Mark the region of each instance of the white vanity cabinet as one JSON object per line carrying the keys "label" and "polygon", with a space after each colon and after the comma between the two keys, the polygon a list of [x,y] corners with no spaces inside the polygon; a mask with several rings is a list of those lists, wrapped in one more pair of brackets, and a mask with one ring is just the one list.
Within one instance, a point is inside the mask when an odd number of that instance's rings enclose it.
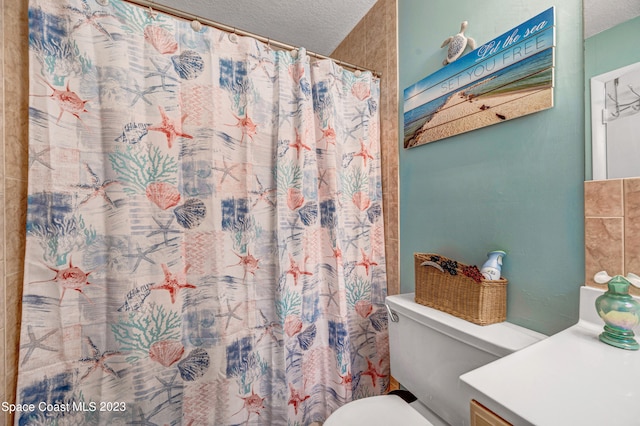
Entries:
{"label": "white vanity cabinet", "polygon": [[[577,324],[528,347],[460,376],[461,383],[467,390],[467,399],[476,401],[498,415],[503,422],[493,423],[496,415],[480,407],[472,408],[471,425],[482,426],[494,425],[541,426],[572,425],[589,426],[638,425],[640,420],[640,351],[631,351],[617,348],[599,341],[598,336],[602,331],[604,323],[597,315],[595,308],[595,299],[604,291],[594,288],[582,287],[580,297],[580,319]],[[640,336],[640,330],[635,330],[636,336]]]}

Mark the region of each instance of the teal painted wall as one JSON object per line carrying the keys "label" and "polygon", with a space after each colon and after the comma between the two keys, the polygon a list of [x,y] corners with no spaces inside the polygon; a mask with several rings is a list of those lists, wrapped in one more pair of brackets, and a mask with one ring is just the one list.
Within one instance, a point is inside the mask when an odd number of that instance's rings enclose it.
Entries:
{"label": "teal painted wall", "polygon": [[[399,0],[399,86],[401,97],[405,88],[441,68],[446,52],[439,47],[445,38],[458,32],[462,20],[469,20],[467,32],[480,46],[550,7],[556,5],[556,58],[554,108],[407,150],[400,146],[400,226],[401,292],[414,292],[413,252],[437,252],[465,263],[481,266],[489,250],[502,249],[508,252],[503,268],[503,276],[509,279],[508,294],[508,321],[550,335],[574,324],[578,317],[579,287],[584,284],[584,221],[583,216],[584,144],[582,1],[578,0],[558,2],[535,0],[502,1],[444,0]],[[399,113],[402,121],[402,104]]]}
{"label": "teal painted wall", "polygon": [[591,158],[591,131],[590,102],[590,78],[640,61],[640,18],[638,17],[620,24],[612,28],[585,39],[584,44],[585,78],[585,122],[586,157],[585,162],[585,172],[587,181],[592,179]]}

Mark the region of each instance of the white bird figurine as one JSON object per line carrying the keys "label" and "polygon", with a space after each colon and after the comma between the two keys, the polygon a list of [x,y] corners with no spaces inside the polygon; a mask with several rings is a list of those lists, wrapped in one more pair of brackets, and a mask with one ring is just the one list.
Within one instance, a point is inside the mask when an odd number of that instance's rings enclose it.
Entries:
{"label": "white bird figurine", "polygon": [[455,61],[462,55],[466,47],[469,46],[473,51],[476,47],[476,43],[474,39],[463,34],[468,25],[468,21],[463,21],[459,33],[446,39],[441,46],[441,48],[449,45],[447,56],[442,65],[446,65]]}

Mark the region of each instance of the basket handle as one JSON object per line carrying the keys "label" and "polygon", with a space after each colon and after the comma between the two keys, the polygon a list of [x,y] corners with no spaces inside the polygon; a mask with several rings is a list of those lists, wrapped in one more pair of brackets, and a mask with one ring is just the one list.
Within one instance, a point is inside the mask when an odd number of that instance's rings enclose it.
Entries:
{"label": "basket handle", "polygon": [[422,263],[421,262],[420,266],[430,266],[434,267],[440,271],[440,272],[444,272],[443,268],[437,263],[432,261],[426,261]]}

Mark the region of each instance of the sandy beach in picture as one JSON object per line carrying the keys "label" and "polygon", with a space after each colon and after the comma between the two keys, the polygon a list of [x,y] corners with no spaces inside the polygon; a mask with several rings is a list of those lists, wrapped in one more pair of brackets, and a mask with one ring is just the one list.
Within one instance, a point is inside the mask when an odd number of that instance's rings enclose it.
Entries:
{"label": "sandy beach in picture", "polygon": [[447,101],[434,115],[431,120],[425,123],[414,135],[407,147],[412,147],[435,141],[521,116],[553,107],[553,86],[549,85],[494,94],[490,92],[476,97],[466,94],[465,91],[460,91],[451,96]]}

